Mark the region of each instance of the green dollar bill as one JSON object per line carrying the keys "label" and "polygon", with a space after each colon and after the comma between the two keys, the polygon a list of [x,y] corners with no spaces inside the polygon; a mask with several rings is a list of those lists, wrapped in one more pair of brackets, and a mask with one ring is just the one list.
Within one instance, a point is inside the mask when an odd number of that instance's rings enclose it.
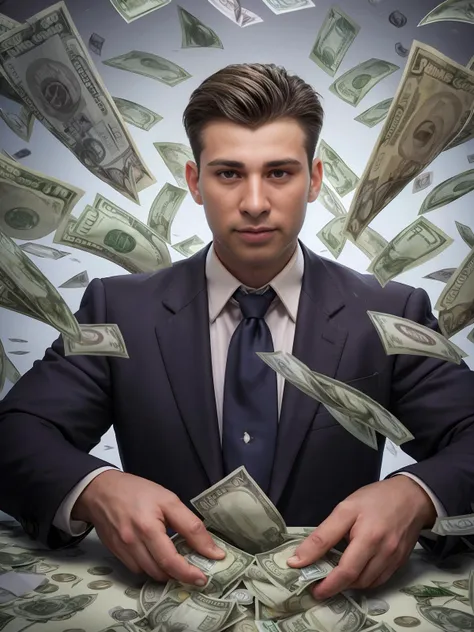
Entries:
{"label": "green dollar bill", "polygon": [[388,245],[388,241],[376,231],[369,226],[358,236],[357,242],[349,233],[348,239],[371,260],[377,256]]}
{"label": "green dollar bill", "polygon": [[400,68],[397,65],[377,58],[371,58],[349,70],[337,79],[329,88],[331,92],[346,102],[354,107],[358,105],[364,96],[380,81]]}
{"label": "green dollar bill", "polygon": [[8,17],[5,15],[0,13],[0,36],[7,32],[16,28],[21,25],[21,23]]}
{"label": "green dollar bill", "polygon": [[369,108],[353,119],[365,125],[370,128],[373,127],[386,118],[392,102],[394,98],[390,98],[382,101]]}
{"label": "green dollar bill", "polygon": [[392,239],[384,250],[373,260],[368,268],[368,272],[372,272],[382,286],[386,285],[388,281],[404,272],[420,265],[436,256],[453,243],[453,239],[447,235],[439,228],[423,217],[419,217]]}
{"label": "green dollar bill", "polygon": [[[154,183],[155,179],[144,163],[132,138],[101,78],[64,2],[59,2],[32,17],[14,31],[3,36],[0,51],[0,68],[34,116],[60,141],[68,148],[91,173],[134,202],[138,203],[138,193]],[[57,91],[59,85],[67,99],[52,99],[51,93]]]}
{"label": "green dollar bill", "polygon": [[118,325],[114,324],[80,324],[81,336],[81,341],[73,341],[64,336],[64,342],[65,356],[72,355],[90,355],[109,356],[125,358],[129,357],[123,337]]}
{"label": "green dollar bill", "polygon": [[435,309],[439,310],[438,320],[441,331],[446,337],[450,337],[474,322],[474,247],[464,259],[448,281],[445,287],[439,297],[435,305]]}
{"label": "green dollar bill", "polygon": [[453,21],[470,23],[474,24],[474,5],[472,0],[445,0],[428,13],[419,23],[418,26],[421,26],[442,21]]}
{"label": "green dollar bill", "polygon": [[427,196],[424,200],[421,206],[418,214],[422,215],[448,204],[474,190],[474,168],[463,172],[444,181],[434,188]]}
{"label": "green dollar bill", "polygon": [[319,31],[311,52],[309,58],[330,76],[334,76],[350,46],[353,42],[359,31],[360,27],[353,18],[350,17],[337,6],[332,6],[329,10]]}
{"label": "green dollar bill", "polygon": [[204,245],[204,241],[200,239],[197,235],[193,235],[193,236],[182,241],[172,246],[175,250],[184,256],[187,257],[191,256],[197,253]]}
{"label": "green dollar bill", "polygon": [[355,188],[359,179],[357,175],[353,172],[337,153],[322,139],[319,144],[319,154],[323,164],[324,174],[338,194],[342,197],[351,191]]}
{"label": "green dollar bill", "polygon": [[326,209],[336,217],[348,214],[342,202],[334,192],[323,182],[322,182],[319,195],[318,196],[317,201],[321,203]]}
{"label": "green dollar bill", "polygon": [[177,187],[169,183],[165,183],[153,202],[149,212],[147,224],[168,243],[171,243],[171,225],[183,201],[187,194],[186,190]]}
{"label": "green dollar bill", "polygon": [[345,221],[345,216],[335,217],[329,222],[317,233],[317,237],[321,240],[335,258],[337,259],[341,253],[346,242],[347,238],[344,232]]}
{"label": "green dollar bill", "polygon": [[468,248],[474,248],[474,231],[468,226],[457,221],[455,221],[455,224],[461,237],[465,243],[470,247]]}
{"label": "green dollar bill", "polygon": [[188,161],[194,161],[194,157],[192,151],[188,146],[181,143],[165,142],[158,142],[153,144],[155,148],[158,152],[176,180],[179,187],[183,188],[187,188],[187,182],[185,176],[185,166]]}
{"label": "green dollar bill", "polygon": [[271,10],[277,15],[285,14],[291,12],[304,9],[311,8],[315,6],[314,2],[311,0],[263,0],[267,7]]}
{"label": "green dollar bill", "polygon": [[167,59],[152,53],[137,50],[133,50],[121,55],[102,61],[105,65],[129,72],[134,73],[150,78],[154,79],[169,86],[175,86],[191,77],[189,73],[180,66]]}
{"label": "green dollar bill", "polygon": [[464,125],[474,103],[474,75],[433,48],[415,41],[412,46],[403,75],[382,130],[373,149],[352,200],[347,219],[346,229],[355,239],[413,178],[422,173]]}
{"label": "green dollar bill", "polygon": [[33,170],[0,154],[0,228],[10,237],[23,240],[34,240],[42,238],[54,231],[72,211],[77,203],[84,195],[83,190],[52,177]]}
{"label": "green dollar bill", "polygon": [[113,97],[114,102],[119,110],[123,118],[126,122],[139,128],[145,131],[149,131],[154,125],[163,119],[163,117],[142,105],[136,103],[123,98]]}
{"label": "green dollar bill", "polygon": [[154,11],[163,7],[169,4],[172,0],[110,0],[112,5],[124,19],[128,24],[135,20],[146,16]]}
{"label": "green dollar bill", "polygon": [[447,268],[443,269],[427,274],[423,278],[435,280],[445,283],[451,278],[456,269],[454,268]]}
{"label": "green dollar bill", "polygon": [[201,47],[218,48],[223,49],[224,47],[221,40],[214,30],[210,28],[189,12],[178,6],[178,14],[180,22],[182,35],[182,48],[197,48]]}
{"label": "green dollar bill", "polygon": [[0,117],[13,132],[21,139],[26,142],[29,142],[33,129],[35,118],[32,112],[24,106],[22,106],[18,114],[4,111],[5,110],[0,109]]}

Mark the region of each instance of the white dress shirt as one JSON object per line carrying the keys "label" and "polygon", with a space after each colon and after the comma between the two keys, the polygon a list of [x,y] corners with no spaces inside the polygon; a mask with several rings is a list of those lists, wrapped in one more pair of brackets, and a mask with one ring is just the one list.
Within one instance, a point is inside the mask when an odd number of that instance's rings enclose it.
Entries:
{"label": "white dress shirt", "polygon": [[[222,421],[224,382],[227,354],[231,338],[242,317],[240,307],[232,296],[237,289],[243,285],[222,265],[211,244],[206,260],[206,273],[208,292],[210,339],[212,366],[219,431],[222,439]],[[269,284],[277,294],[266,314],[265,319],[272,335],[274,349],[292,353],[296,321],[304,268],[304,257],[299,243],[294,254],[286,266]],[[85,487],[99,474],[109,469],[116,469],[108,466],[95,470],[81,480],[65,498],[59,508],[53,521],[54,526],[74,536],[80,535],[86,531],[88,526],[85,522],[72,520],[70,516],[74,504]],[[439,516],[445,516],[446,512],[434,493],[416,476],[403,472],[402,474],[416,481],[426,492],[433,502]],[[284,378],[277,373],[278,412],[280,413],[284,383]],[[254,292],[255,289],[242,287]],[[426,535],[430,534],[437,538],[427,530]]]}

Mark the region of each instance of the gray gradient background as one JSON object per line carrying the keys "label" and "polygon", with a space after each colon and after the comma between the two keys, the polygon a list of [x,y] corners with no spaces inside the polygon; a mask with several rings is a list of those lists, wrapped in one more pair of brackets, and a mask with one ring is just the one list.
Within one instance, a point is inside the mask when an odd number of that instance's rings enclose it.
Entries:
{"label": "gray gradient background", "polygon": [[[383,124],[368,128],[352,119],[372,105],[393,96],[400,80],[406,60],[396,54],[394,44],[399,41],[408,49],[414,39],[429,44],[464,66],[474,53],[474,25],[452,22],[444,22],[416,28],[422,17],[438,4],[437,0],[382,0],[374,6],[366,0],[341,0],[336,3],[362,27],[333,79],[308,58],[332,0],[314,0],[316,7],[277,16],[260,0],[243,0],[241,5],[260,16],[264,22],[244,28],[233,23],[205,0],[180,0],[179,4],[217,32],[225,49],[181,48],[182,39],[176,1],[128,25],[107,0],[67,0],[66,4],[86,45],[94,31],[106,39],[101,56],[91,55],[111,95],[128,99],[147,106],[162,116],[162,120],[148,133],[130,125],[130,131],[146,163],[158,182],[141,193],[139,207],[90,174],[68,150],[37,121],[29,144],[24,143],[0,120],[0,146],[11,154],[27,146],[33,153],[21,163],[82,188],[87,192],[72,213],[77,217],[99,192],[146,223],[150,206],[165,181],[177,184],[153,146],[154,141],[188,142],[181,121],[182,114],[191,93],[204,78],[227,64],[259,61],[279,64],[298,74],[321,94],[325,115],[322,136],[360,177]],[[454,239],[454,244],[434,259],[399,276],[397,280],[427,290],[433,305],[444,287],[442,283],[421,278],[426,274],[445,267],[457,267],[470,250],[457,233],[455,219],[474,228],[473,192],[448,205],[432,212],[427,217]],[[435,173],[431,187],[413,195],[411,183],[370,225],[389,240],[417,217],[419,207],[427,194],[445,179],[470,168],[466,155],[474,153],[474,144],[473,140],[440,155],[429,167]],[[58,335],[52,327],[7,310],[0,309],[0,336],[9,357],[23,375]],[[53,233],[36,242],[70,251],[71,255],[56,261],[32,256],[34,262],[56,287],[86,269],[90,279],[126,273],[119,266],[91,254],[53,243]],[[376,85],[355,109],[328,91],[330,84],[348,69],[372,57],[378,57],[399,65],[400,69]],[[102,61],[134,49],[151,52],[167,58],[185,68],[193,77],[171,88],[151,79],[102,65]],[[202,209],[187,195],[172,226],[172,243],[176,243],[196,233],[206,242],[212,238]],[[301,238],[314,251],[333,258],[315,235],[333,216],[317,201],[309,205]],[[0,6],[0,11],[20,22],[53,4],[51,0],[5,0]],[[370,261],[348,241],[338,261],[359,271],[366,271]],[[92,452],[111,462],[120,464],[112,429]],[[386,450],[382,475],[413,461],[398,449],[395,457]],[[60,289],[60,293],[73,311],[77,311],[84,289]],[[387,19],[392,10],[400,10],[409,20],[404,28],[396,28]],[[469,327],[451,339],[471,355],[474,345],[466,340]],[[20,106],[0,97],[0,107],[16,113]],[[27,338],[28,344],[14,344],[8,338]],[[347,210],[353,196],[352,192],[342,199]],[[27,355],[14,355],[14,350],[29,350]],[[170,249],[173,261],[183,257]],[[466,360],[474,368],[474,355]],[[3,395],[12,387],[7,380]]]}

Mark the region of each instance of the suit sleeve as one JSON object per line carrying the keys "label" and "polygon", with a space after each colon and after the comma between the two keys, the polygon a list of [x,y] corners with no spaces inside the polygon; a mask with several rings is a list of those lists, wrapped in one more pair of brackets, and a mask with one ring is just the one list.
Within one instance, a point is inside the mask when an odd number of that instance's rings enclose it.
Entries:
{"label": "suit sleeve", "polygon": [[[471,503],[474,499],[474,372],[462,361],[461,365],[430,357],[401,354],[395,356],[392,379],[391,406],[392,413],[414,434],[415,439],[402,445],[402,449],[418,462],[396,471],[410,473],[419,478],[439,500],[448,515],[472,514]],[[409,296],[403,316],[439,332],[439,326],[432,312],[429,297],[423,289],[415,289]],[[458,536],[439,537],[436,541],[421,538],[420,543],[440,558],[466,548]]]}
{"label": "suit sleeve", "polygon": [[[89,473],[99,468],[113,465],[89,454],[112,424],[111,379],[109,362],[106,356],[79,355],[65,356],[62,336],[58,337],[46,351],[43,359],[35,361],[32,367],[12,388],[0,403],[0,432],[2,447],[0,451],[0,508],[18,520],[32,539],[37,539],[52,549],[61,548],[83,539],[92,527],[76,539],[52,525],[55,515],[64,498]],[[105,289],[101,279],[94,279],[86,288],[78,311],[75,315],[79,323],[87,324],[107,322]]]}

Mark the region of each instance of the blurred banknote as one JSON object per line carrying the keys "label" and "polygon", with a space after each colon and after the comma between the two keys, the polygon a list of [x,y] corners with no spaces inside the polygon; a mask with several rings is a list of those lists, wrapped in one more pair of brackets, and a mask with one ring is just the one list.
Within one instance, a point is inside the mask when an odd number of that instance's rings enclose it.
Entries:
{"label": "blurred banknote", "polygon": [[450,203],[453,202],[464,195],[474,190],[474,168],[456,175],[446,180],[438,185],[427,195],[422,204],[419,211],[419,215],[425,214]]}
{"label": "blurred banknote", "polygon": [[60,224],[71,212],[77,203],[84,196],[84,191],[74,186],[33,170],[15,161],[8,159],[5,155],[0,155],[0,228],[10,237],[23,240],[34,240],[42,238],[57,229]]}
{"label": "blurred banknote", "polygon": [[381,285],[385,286],[387,282],[402,273],[420,265],[436,256],[453,243],[453,239],[436,226],[423,217],[419,217],[390,241],[385,248],[371,263],[367,271],[373,273]]}
{"label": "blurred banknote", "polygon": [[319,155],[323,164],[324,174],[327,179],[338,194],[342,197],[344,196],[355,188],[359,179],[357,175],[352,171],[344,161],[324,140],[320,140],[319,147]]}
{"label": "blurred banknote", "polygon": [[310,370],[306,365],[289,353],[279,352],[258,352],[259,357],[278,373],[295,386],[314,399],[321,402],[325,407],[330,407],[339,414],[336,418],[339,422],[339,417],[344,417],[347,424],[351,425],[355,422],[365,425],[383,435],[399,445],[414,438],[407,428],[388,411],[377,402],[364,393],[344,383]]}
{"label": "blurred banknote", "polygon": [[89,242],[93,242],[104,251],[118,254],[127,265],[123,266],[133,272],[151,272],[171,265],[171,260],[168,248],[163,238],[148,226],[101,195],[97,195],[93,207],[88,204],[71,229],[72,234]]}
{"label": "blurred banknote", "polygon": [[64,251],[54,248],[40,244],[30,242],[26,242],[19,246],[23,251],[29,254],[43,258],[46,258],[54,260],[62,259],[62,258],[71,254],[70,252]]}
{"label": "blurred banknote", "polygon": [[179,188],[169,183],[165,183],[153,202],[148,215],[147,224],[168,243],[171,243],[171,225],[183,201],[187,194],[187,190]]}
{"label": "blurred banknote", "polygon": [[0,108],[0,118],[2,118],[8,127],[21,139],[26,142],[29,142],[34,124],[35,118],[32,112],[27,107],[22,106],[18,114],[5,111]]}
{"label": "blurred banknote", "polygon": [[428,171],[417,176],[413,182],[412,193],[416,193],[426,188],[432,184],[433,178],[433,171]]}
{"label": "blurred banknote", "polygon": [[380,81],[400,68],[397,65],[377,58],[373,58],[361,63],[349,70],[338,78],[329,88],[331,92],[354,107],[357,106],[370,90]]}
{"label": "blurred banknote", "polygon": [[368,127],[372,128],[384,119],[385,119],[388,113],[391,104],[394,98],[390,98],[382,101],[369,108],[353,119],[360,122]]}
{"label": "blurred banknote", "polygon": [[178,14],[181,27],[182,37],[181,48],[198,48],[203,47],[224,49],[224,47],[221,40],[215,31],[205,24],[195,16],[178,5]]}
{"label": "blurred banknote", "polygon": [[421,26],[441,21],[454,21],[470,23],[474,24],[474,5],[472,0],[446,0],[433,9],[419,22],[418,26]]}
{"label": "blurred banknote", "polygon": [[457,221],[455,221],[455,224],[461,237],[465,243],[470,247],[468,248],[474,248],[474,231],[468,226]]}
{"label": "blurred banknote", "polygon": [[371,311],[367,311],[383,345],[387,355],[402,354],[429,356],[460,364],[462,359],[468,355],[438,332],[411,320],[394,315]]}
{"label": "blurred banknote", "polygon": [[317,201],[321,203],[326,209],[336,217],[339,216],[345,216],[347,212],[343,205],[342,201],[338,197],[324,182],[322,182],[320,192],[318,196]]}
{"label": "blurred banknote", "polygon": [[310,59],[329,75],[334,76],[349,48],[360,30],[360,27],[355,20],[342,11],[339,7],[333,6],[329,10],[319,31],[317,37],[310,54]]}
{"label": "blurred banknote", "polygon": [[78,322],[66,303],[52,284],[11,238],[0,230],[0,251],[2,255],[0,259],[0,280],[13,295],[17,295],[21,301],[32,307],[33,312],[38,312],[42,319],[60,332],[68,336],[75,341],[80,340],[80,331]]}
{"label": "blurred banknote", "polygon": [[312,8],[316,6],[312,0],[263,0],[267,7],[273,11],[276,15],[280,15],[286,13],[303,9]]}
{"label": "blurred banknote", "polygon": [[176,180],[179,187],[187,189],[187,182],[185,176],[185,166],[188,161],[194,161],[194,157],[192,151],[188,146],[181,143],[167,142],[157,142],[153,144],[158,152]]}
{"label": "blurred banknote", "polygon": [[209,525],[240,548],[250,553],[272,549],[283,542],[282,534],[286,532],[285,522],[276,508],[243,466],[242,466],[196,497],[191,499],[191,503]]}
{"label": "blurred banknote", "polygon": [[435,280],[445,283],[451,278],[456,269],[454,268],[443,268],[445,269],[438,270],[429,274],[424,276],[423,278]]}
{"label": "blurred banknote", "polygon": [[21,25],[21,23],[8,17],[5,15],[0,13],[0,36],[7,32],[8,31],[13,29]]}
{"label": "blurred banknote", "polygon": [[242,7],[240,0],[208,0],[209,3],[229,19],[240,27],[242,28],[263,22],[263,20],[256,14],[247,9]]}
{"label": "blurred banknote", "polygon": [[331,220],[317,233],[317,237],[324,243],[336,260],[341,253],[347,240],[347,237],[344,231],[345,221],[345,216],[339,216],[341,217],[336,217]]}
{"label": "blurred banknote", "polygon": [[57,287],[62,288],[68,289],[73,288],[86,288],[89,283],[89,277],[87,271],[84,270],[63,283]]}
{"label": "blurred banknote", "polygon": [[105,42],[105,38],[104,38],[96,33],[92,33],[89,39],[89,49],[94,53],[98,55],[101,55],[103,46]]}
{"label": "blurred banknote", "polygon": [[388,244],[387,240],[375,230],[368,226],[358,237],[357,241],[354,240],[350,234],[348,238],[355,246],[359,249],[371,260],[381,253]]}
{"label": "blurred banknote", "polygon": [[64,352],[65,356],[74,355],[89,355],[112,356],[116,357],[129,358],[123,337],[117,324],[83,324],[79,324],[81,337],[80,341],[73,341],[63,335],[64,345]]}
{"label": "blurred banknote", "polygon": [[415,41],[412,46],[403,75],[382,130],[372,152],[354,195],[348,214],[346,230],[356,239],[362,231],[378,214],[415,177],[424,171],[427,166],[462,128],[474,104],[474,74],[433,48]]}
{"label": "blurred banknote", "polygon": [[200,239],[197,235],[193,235],[193,236],[182,241],[172,246],[175,250],[184,256],[187,257],[191,256],[197,253],[204,245],[204,241]]}
{"label": "blurred banknote", "polygon": [[163,119],[163,117],[142,105],[136,103],[123,98],[113,97],[113,99],[123,118],[126,122],[135,126],[145,131],[149,131],[154,125]]}
{"label": "blurred banknote", "polygon": [[119,112],[99,75],[63,1],[59,2],[34,16],[11,34],[7,33],[0,38],[0,69],[15,88],[35,117],[72,152],[89,171],[131,200],[138,203],[138,192],[154,183],[155,179],[145,165]]}
{"label": "blurred banknote", "polygon": [[474,534],[474,514],[464,514],[466,515],[453,516],[437,517],[431,532],[445,536],[450,535],[470,535]]}
{"label": "blurred banknote", "polygon": [[133,50],[121,55],[103,61],[103,64],[112,67],[129,72],[138,74],[158,81],[172,87],[190,78],[190,74],[180,66],[167,59],[152,53],[137,50]]}
{"label": "blurred banknote", "polygon": [[172,0],[110,0],[112,5],[124,19],[128,23],[129,23],[137,19],[148,15],[152,12],[169,4]]}
{"label": "blurred banknote", "polygon": [[450,337],[474,322],[474,249],[473,247],[448,281],[437,301],[435,309],[439,310],[439,314],[438,318],[441,331],[446,337]]}

